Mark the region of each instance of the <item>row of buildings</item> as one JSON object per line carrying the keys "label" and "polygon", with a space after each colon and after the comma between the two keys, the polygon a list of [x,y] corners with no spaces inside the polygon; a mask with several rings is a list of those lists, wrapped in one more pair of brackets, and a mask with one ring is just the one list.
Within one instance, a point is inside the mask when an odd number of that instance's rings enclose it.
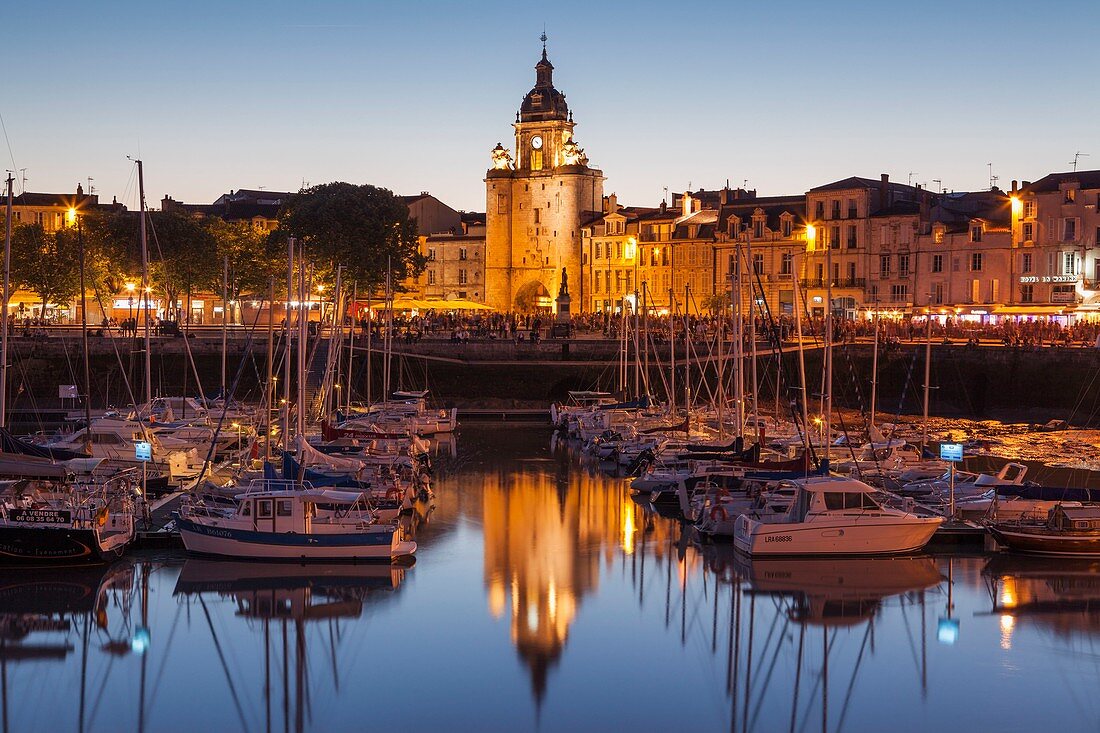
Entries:
{"label": "row of buildings", "polygon": [[[656,312],[704,312],[728,303],[739,292],[744,313],[753,302],[777,315],[794,313],[797,298],[811,314],[823,315],[831,292],[834,311],[853,317],[875,313],[899,317],[932,308],[935,314],[973,320],[1043,317],[1066,320],[1100,316],[1100,170],[1053,173],[1033,182],[1013,183],[1009,191],[946,192],[893,182],[885,173],[878,178],[847,177],[793,195],[765,196],[740,188],[684,192],[654,206],[623,206],[614,194],[604,195],[604,176],[575,140],[575,120],[564,95],[556,86],[544,43],[532,86],[514,117],[514,148],[496,144],[485,177],[485,213],[460,212],[426,192],[403,197],[416,224],[427,267],[420,277],[403,284],[413,298],[441,305],[449,301],[474,301],[500,311],[552,311],[563,273],[569,281],[573,313],[604,313],[644,307]],[[261,230],[273,230],[289,193],[238,189],[200,206],[163,197],[160,208],[248,223]],[[15,219],[54,229],[64,225],[73,196],[25,193],[15,199]],[[192,322],[217,322],[227,310],[215,295],[192,304]],[[77,187],[77,198],[85,207],[118,208],[119,203],[103,204]],[[132,295],[116,299],[114,317],[133,312]],[[73,305],[53,304],[59,312]]]}

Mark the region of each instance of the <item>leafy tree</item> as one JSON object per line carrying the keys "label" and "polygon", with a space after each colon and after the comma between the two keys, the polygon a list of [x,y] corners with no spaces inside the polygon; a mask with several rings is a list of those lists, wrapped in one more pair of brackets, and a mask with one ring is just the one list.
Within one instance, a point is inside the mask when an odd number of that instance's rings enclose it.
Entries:
{"label": "leafy tree", "polygon": [[388,190],[369,185],[334,182],[305,189],[290,199],[279,215],[280,231],[276,239],[294,236],[303,244],[307,256],[318,269],[321,279],[332,282],[337,265],[345,267],[345,280],[358,282],[360,288],[376,289],[384,284],[389,260],[394,285],[423,271],[426,260],[418,251],[417,227],[404,202]]}
{"label": "leafy tree", "polygon": [[[220,218],[210,217],[205,223],[215,241],[218,259],[222,264],[228,258],[229,272],[229,295],[231,300],[240,300],[243,295],[267,295],[270,278],[285,278],[285,254],[269,236],[267,231],[255,228],[248,222],[226,222]],[[220,283],[215,291],[221,292]]]}
{"label": "leafy tree", "polygon": [[219,292],[222,268],[217,253],[217,244],[214,236],[205,221],[178,212],[150,212],[147,234],[153,291],[163,294],[167,302],[166,316],[182,321],[177,304],[185,294],[189,302],[193,291]]}
{"label": "leafy tree", "polygon": [[717,314],[728,311],[732,305],[732,299],[728,293],[719,293],[706,298],[703,302],[704,307],[713,314]]}
{"label": "leafy tree", "polygon": [[11,256],[11,279],[14,286],[37,293],[41,304],[40,316],[45,317],[45,304],[68,302],[79,294],[79,258],[77,229],[70,227],[48,234],[40,224],[24,224],[13,229]]}

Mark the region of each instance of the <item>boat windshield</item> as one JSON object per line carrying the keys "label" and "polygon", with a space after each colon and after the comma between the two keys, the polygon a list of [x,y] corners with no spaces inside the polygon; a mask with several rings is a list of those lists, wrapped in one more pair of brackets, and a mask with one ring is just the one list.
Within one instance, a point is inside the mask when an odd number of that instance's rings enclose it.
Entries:
{"label": "boat windshield", "polygon": [[829,510],[872,509],[879,509],[879,506],[868,492],[824,492],[825,507]]}

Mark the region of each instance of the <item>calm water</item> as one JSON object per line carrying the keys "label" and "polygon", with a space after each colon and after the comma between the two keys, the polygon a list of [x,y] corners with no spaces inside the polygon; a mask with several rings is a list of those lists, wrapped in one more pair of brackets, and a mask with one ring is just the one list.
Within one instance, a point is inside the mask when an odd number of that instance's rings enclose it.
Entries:
{"label": "calm water", "polygon": [[1100,573],[1100,564],[1040,561],[970,555],[880,560],[743,562],[726,547],[698,546],[675,523],[649,514],[629,498],[624,481],[593,474],[564,452],[551,453],[546,430],[506,427],[462,429],[455,459],[437,461],[437,508],[418,529],[418,560],[413,568],[333,566],[321,568],[194,560],[178,554],[143,555],[106,569],[42,573],[0,572],[0,671],[4,731],[483,731],[688,730],[787,731],[1096,730],[1100,725]]}

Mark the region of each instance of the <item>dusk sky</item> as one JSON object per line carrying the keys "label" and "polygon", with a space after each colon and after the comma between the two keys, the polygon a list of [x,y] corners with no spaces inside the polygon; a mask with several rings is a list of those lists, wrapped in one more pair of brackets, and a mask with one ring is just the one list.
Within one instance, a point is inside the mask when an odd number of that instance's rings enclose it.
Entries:
{"label": "dusk sky", "polygon": [[458,209],[485,210],[483,177],[496,142],[514,147],[511,124],[523,95],[532,87],[544,23],[557,87],[565,92],[577,123],[576,138],[624,204],[654,205],[668,190],[745,184],[766,196],[793,192],[852,175],[891,178],[959,190],[989,188],[989,162],[1000,186],[1070,168],[1075,152],[1084,152],[1079,168],[1100,168],[1100,96],[1093,40],[1100,29],[1100,4],[1093,0],[1045,2],[982,2],[591,3],[298,2],[78,3],[53,1],[7,5],[2,34],[6,63],[0,112],[6,129],[3,168],[25,169],[29,191],[67,192],[91,176],[102,198],[136,205],[136,181],[128,155],[145,159],[147,201],[155,207],[166,193],[181,201],[207,203],[232,188],[292,189],[335,180],[377,184],[404,194],[427,190]]}

